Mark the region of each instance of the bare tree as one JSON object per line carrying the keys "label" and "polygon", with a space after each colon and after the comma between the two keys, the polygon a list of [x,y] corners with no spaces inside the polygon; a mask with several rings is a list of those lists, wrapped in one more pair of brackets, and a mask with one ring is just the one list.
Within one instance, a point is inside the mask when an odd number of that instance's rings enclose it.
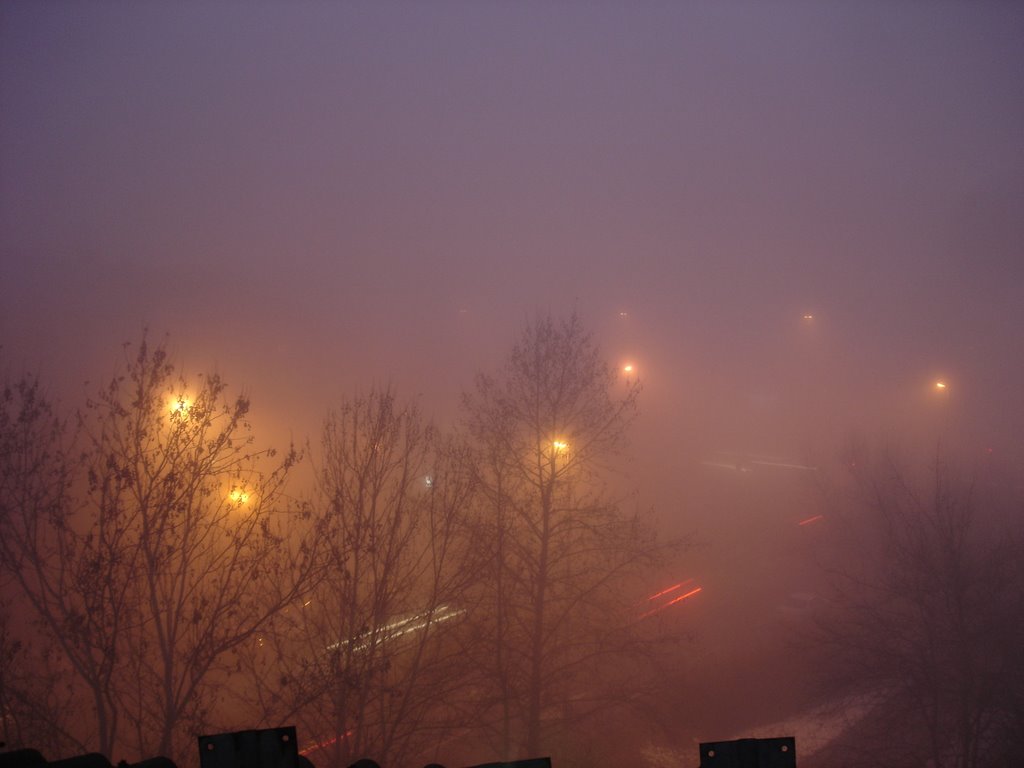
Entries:
{"label": "bare tree", "polygon": [[[127,608],[123,590],[103,592],[105,587],[126,580],[122,559],[103,556],[111,538],[118,535],[110,524],[100,528],[97,535],[83,535],[73,524],[74,438],[66,420],[57,414],[37,378],[28,375],[5,384],[0,411],[0,551],[5,574],[21,589],[13,602],[22,620],[34,616],[40,627],[59,648],[87,692],[88,704],[82,703],[80,709],[93,715],[83,725],[95,733],[95,748],[110,755],[117,735],[119,709],[109,690],[117,661],[115,632]],[[109,604],[101,608],[104,597]]]}
{"label": "bare tree", "polygon": [[76,703],[69,693],[70,670],[55,646],[23,623],[15,630],[8,605],[0,608],[0,740],[7,749],[34,748],[54,756],[84,750],[84,744],[76,739],[69,726],[75,721]]}
{"label": "bare tree", "polygon": [[634,517],[623,515],[607,490],[611,461],[621,454],[626,429],[635,411],[640,385],[619,380],[575,315],[563,321],[543,317],[526,328],[499,376],[481,375],[465,401],[468,428],[475,447],[478,476],[486,498],[481,524],[487,534],[490,568],[483,597],[490,614],[475,650],[479,665],[490,673],[489,701],[498,750],[508,758],[517,750],[538,755],[557,733],[628,695],[629,685],[615,674],[630,667],[622,661],[630,645],[635,615],[628,609],[628,585],[657,548],[649,531]]}
{"label": "bare tree", "polygon": [[869,703],[871,713],[860,729],[854,727],[829,758],[837,765],[884,764],[892,766],[930,765],[936,768],[973,768],[1016,765],[1022,752],[1024,670],[1019,649],[1024,646],[1024,556],[1019,527],[1006,531],[997,512],[1001,502],[995,493],[959,478],[952,467],[939,458],[926,481],[917,481],[888,454],[879,461],[854,460],[854,502],[844,509],[837,504],[831,516],[838,538],[830,554],[832,591],[828,608],[821,616],[817,638],[830,651],[831,665],[825,681],[834,693],[844,692]]}
{"label": "bare tree", "polygon": [[250,406],[246,397],[228,398],[225,385],[216,374],[191,383],[177,375],[163,345],[152,346],[143,338],[120,373],[81,412],[73,429],[57,418],[33,381],[8,389],[0,422],[4,467],[0,553],[10,574],[89,694],[99,750],[109,756],[116,748],[142,755],[163,754],[179,760],[190,753],[195,730],[207,723],[230,651],[253,638],[270,617],[294,601],[314,575],[315,560],[309,542],[296,543],[287,532],[299,511],[286,506],[282,486],[297,457],[293,450],[267,470],[273,452],[254,450],[246,417]]}
{"label": "bare tree", "polygon": [[276,717],[296,718],[316,743],[315,753],[340,766],[366,754],[392,764],[428,754],[462,722],[470,679],[452,634],[467,619],[466,588],[473,580],[475,554],[468,541],[467,515],[472,509],[473,484],[463,452],[425,425],[415,407],[400,404],[389,388],[344,403],[326,419],[321,442],[316,493],[312,505],[322,519],[321,532],[325,548],[325,579],[274,624],[273,647],[264,648],[265,689],[276,693],[266,701]]}

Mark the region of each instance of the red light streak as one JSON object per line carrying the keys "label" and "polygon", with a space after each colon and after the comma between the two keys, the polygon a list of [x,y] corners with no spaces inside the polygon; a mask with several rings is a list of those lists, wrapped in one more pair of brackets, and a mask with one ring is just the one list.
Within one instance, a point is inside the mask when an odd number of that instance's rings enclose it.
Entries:
{"label": "red light streak", "polygon": [[313,745],[299,751],[299,755],[306,755],[314,751],[331,745],[340,740],[345,739],[352,735],[352,731],[350,730],[340,736],[336,736],[327,740]]}
{"label": "red light streak", "polygon": [[641,614],[637,619],[640,620],[650,616],[682,601],[702,591],[702,587],[699,586],[681,595],[676,597],[664,604],[646,612]]}
{"label": "red light streak", "polygon": [[824,515],[818,514],[802,521],[797,524],[800,526],[811,524],[824,518]]}
{"label": "red light streak", "polygon": [[702,591],[702,587],[697,587],[684,594],[673,599],[667,603],[662,607],[668,607],[677,603],[698,593]]}
{"label": "red light streak", "polygon": [[691,578],[662,590],[654,594],[647,598],[648,601],[656,600],[654,599],[670,593],[693,581],[693,579]]}

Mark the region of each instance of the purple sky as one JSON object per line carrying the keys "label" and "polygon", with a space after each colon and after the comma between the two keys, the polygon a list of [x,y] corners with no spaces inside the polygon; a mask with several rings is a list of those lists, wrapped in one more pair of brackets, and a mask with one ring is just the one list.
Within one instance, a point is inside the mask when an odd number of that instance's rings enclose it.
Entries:
{"label": "purple sky", "polygon": [[[0,343],[6,369],[33,369],[73,383],[111,371],[121,341],[137,339],[142,326],[168,333],[190,371],[217,367],[282,428],[308,435],[334,396],[389,379],[446,420],[476,371],[492,367],[507,351],[517,329],[537,311],[579,309],[612,355],[637,359],[645,381],[644,424],[662,459],[650,465],[658,473],[681,451],[715,448],[796,450],[817,429],[838,441],[851,428],[887,429],[935,417],[923,403],[934,375],[951,378],[959,416],[981,440],[1020,447],[1024,420],[1024,5],[1012,2],[578,2],[475,3],[7,2],[0,6]],[[814,327],[800,327],[804,312],[816,314]]]}

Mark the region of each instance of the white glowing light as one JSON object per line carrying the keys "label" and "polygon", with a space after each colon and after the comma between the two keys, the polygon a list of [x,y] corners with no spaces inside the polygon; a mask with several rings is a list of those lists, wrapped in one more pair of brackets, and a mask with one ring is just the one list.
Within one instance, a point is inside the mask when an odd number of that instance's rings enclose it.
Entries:
{"label": "white glowing light", "polygon": [[466,613],[466,609],[456,609],[443,603],[434,609],[409,616],[396,618],[372,631],[365,632],[349,640],[345,640],[328,645],[326,650],[331,651],[351,645],[356,652],[364,651],[374,646],[426,628],[432,624],[436,625],[456,618]]}

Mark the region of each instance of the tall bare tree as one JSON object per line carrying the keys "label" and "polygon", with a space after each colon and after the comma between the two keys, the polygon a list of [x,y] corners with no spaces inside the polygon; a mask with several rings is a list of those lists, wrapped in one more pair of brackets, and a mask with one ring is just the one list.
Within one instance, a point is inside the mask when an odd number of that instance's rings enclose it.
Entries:
{"label": "tall bare tree", "polygon": [[[871,713],[861,730],[850,730],[856,744],[841,739],[829,759],[836,765],[886,764],[892,766],[930,765],[936,768],[977,768],[1016,765],[1024,748],[1024,664],[1020,652],[1024,638],[1024,555],[1019,520],[999,513],[1006,500],[998,491],[957,476],[955,468],[940,457],[922,480],[887,453],[875,461],[860,455],[853,463],[853,492],[847,505],[835,504],[830,516],[837,536],[829,556],[832,591],[816,637],[831,654],[826,682],[833,693],[845,692],[871,704]],[[874,732],[865,739],[864,726]]]}
{"label": "tall bare tree", "polygon": [[289,531],[299,511],[285,504],[282,485],[297,457],[293,450],[277,461],[272,452],[255,450],[247,421],[249,399],[228,396],[225,383],[215,374],[190,382],[177,374],[164,346],[143,341],[128,353],[125,368],[79,414],[73,429],[55,414],[36,383],[28,380],[7,389],[0,418],[3,470],[0,552],[22,595],[69,662],[90,698],[96,749],[110,756],[116,748],[140,755],[164,754],[179,760],[190,754],[194,731],[207,723],[229,652],[254,637],[267,620],[301,594],[315,574],[311,543],[294,541]]}
{"label": "tall bare tree", "polygon": [[490,563],[484,602],[489,606],[489,622],[476,650],[479,666],[489,670],[491,713],[498,749],[508,758],[516,751],[537,755],[564,726],[580,721],[630,690],[615,674],[629,665],[614,663],[629,649],[634,616],[628,609],[628,586],[657,548],[649,531],[635,517],[623,514],[608,489],[614,460],[621,456],[626,430],[635,412],[639,383],[622,381],[602,357],[596,344],[575,315],[561,321],[544,316],[526,328],[498,376],[479,375],[475,389],[464,398],[467,423],[475,448],[478,477],[487,499],[481,523],[488,532]]}
{"label": "tall bare tree", "polygon": [[89,713],[84,726],[95,733],[94,748],[110,755],[119,726],[119,707],[110,692],[117,661],[116,631],[126,611],[127,599],[122,591],[110,585],[124,582],[123,559],[108,556],[110,539],[119,535],[108,524],[93,535],[84,535],[73,524],[76,469],[74,459],[75,430],[55,410],[38,379],[29,375],[5,383],[0,410],[0,549],[5,574],[20,590],[12,599],[14,613],[24,624],[34,618],[47,637],[56,644],[84,687],[88,703],[80,702],[80,711]]}
{"label": "tall bare tree", "polygon": [[466,588],[474,580],[476,554],[467,537],[474,531],[465,518],[472,510],[473,482],[463,452],[425,425],[415,406],[401,404],[391,389],[378,389],[344,403],[326,418],[318,457],[317,486],[312,506],[322,521],[326,578],[293,609],[275,620],[272,647],[263,648],[264,690],[274,691],[267,710],[278,718],[296,718],[319,746],[311,756],[341,766],[368,754],[383,762],[399,764],[415,756],[426,757],[462,722],[471,681],[453,634],[467,618]]}

